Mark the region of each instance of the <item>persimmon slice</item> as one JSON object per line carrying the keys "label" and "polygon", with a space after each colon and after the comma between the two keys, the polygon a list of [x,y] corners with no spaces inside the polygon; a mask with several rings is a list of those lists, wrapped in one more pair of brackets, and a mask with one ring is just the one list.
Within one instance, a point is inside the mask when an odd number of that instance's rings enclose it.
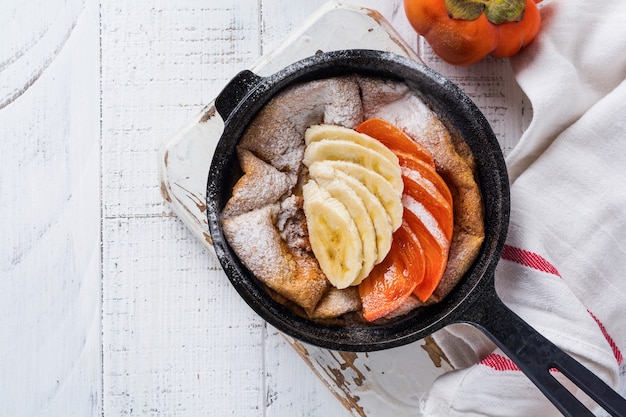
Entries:
{"label": "persimmon slice", "polygon": [[362,133],[377,139],[395,153],[398,152],[404,152],[413,155],[434,167],[434,161],[432,156],[428,150],[422,145],[415,141],[400,129],[394,125],[382,119],[373,118],[365,121],[358,126],[356,130],[360,133]]}
{"label": "persimmon slice", "polygon": [[450,189],[440,175],[436,172],[435,168],[416,157],[410,154],[403,152],[395,152],[397,157],[398,157],[400,166],[404,169],[410,169],[417,172],[428,181],[434,185],[439,192],[451,206],[453,201]]}
{"label": "persimmon slice", "polygon": [[405,260],[405,270],[418,286],[423,281],[425,272],[425,255],[418,237],[404,220],[399,235],[401,249]]}
{"label": "persimmon slice", "polygon": [[447,259],[449,248],[449,243],[443,242],[441,238],[436,237],[437,233],[432,230],[432,225],[427,226],[417,213],[405,207],[404,214],[404,218],[411,229],[417,236],[424,252],[425,262],[425,268],[424,279],[416,287],[412,293],[422,301],[426,301],[432,294],[441,280],[447,264]]}
{"label": "persimmon slice", "polygon": [[364,318],[370,322],[385,316],[393,311],[403,304],[416,288],[418,284],[422,282],[426,269],[424,252],[421,247],[421,243],[417,236],[405,222],[394,234],[391,251],[381,263],[374,267],[373,271],[357,286],[362,303],[362,310]]}
{"label": "persimmon slice", "polygon": [[453,228],[453,221],[452,206],[448,202],[438,191],[432,184],[428,184],[420,176],[413,176],[407,173],[402,176],[404,184],[404,189],[403,194],[410,196],[416,201],[420,202],[424,207],[436,220],[447,241],[451,240]]}

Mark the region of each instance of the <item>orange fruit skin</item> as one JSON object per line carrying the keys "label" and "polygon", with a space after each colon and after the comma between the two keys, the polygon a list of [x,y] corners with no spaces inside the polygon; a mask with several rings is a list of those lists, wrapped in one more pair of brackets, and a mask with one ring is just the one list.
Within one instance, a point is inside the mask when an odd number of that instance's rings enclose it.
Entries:
{"label": "orange fruit skin", "polygon": [[433,193],[427,189],[422,185],[411,179],[403,176],[405,186],[404,193],[420,203],[425,207],[427,211],[431,213],[437,222],[439,227],[443,233],[448,242],[451,240],[453,228],[453,221],[452,206],[437,192]]}
{"label": "orange fruit skin", "polygon": [[467,20],[451,18],[443,0],[404,0],[405,13],[409,22],[416,31],[425,38],[435,53],[445,61],[451,64],[461,66],[471,65],[480,61],[488,55],[498,58],[503,58],[515,55],[525,46],[531,43],[538,33],[541,23],[541,17],[535,0],[526,0],[525,11],[520,21],[495,24],[489,21],[484,13],[474,20]]}
{"label": "orange fruit skin", "polygon": [[365,121],[358,126],[356,130],[359,132],[375,138],[395,153],[401,152],[407,154],[412,155],[420,159],[434,167],[434,161],[432,156],[428,150],[422,145],[412,139],[396,126],[384,120],[373,118]]}
{"label": "orange fruit skin", "polygon": [[523,48],[532,42],[538,34],[541,24],[541,16],[538,8],[533,0],[527,0],[524,18],[518,22],[509,22],[498,25],[498,33],[499,39],[498,46],[491,52],[491,56],[498,58],[504,58],[512,56],[516,54]]}
{"label": "orange fruit skin", "polygon": [[425,271],[423,280],[416,287],[413,292],[414,295],[424,302],[431,296],[439,283],[447,265],[447,261],[449,246],[445,246],[438,242],[418,217],[405,208],[404,217],[411,228],[418,237],[424,252],[425,264]]}
{"label": "orange fruit skin", "polygon": [[359,284],[358,289],[362,304],[363,317],[370,322],[385,316],[393,311],[404,303],[424,277],[425,269],[424,253],[421,248],[420,242],[408,226],[404,224],[394,233],[391,251],[381,263],[375,266],[371,273]]}
{"label": "orange fruit skin", "polygon": [[449,204],[452,205],[452,196],[450,190],[445,182],[442,178],[436,171],[434,167],[421,160],[416,158],[409,154],[400,153],[396,153],[396,156],[398,156],[401,167],[417,171],[427,180],[432,183]]}

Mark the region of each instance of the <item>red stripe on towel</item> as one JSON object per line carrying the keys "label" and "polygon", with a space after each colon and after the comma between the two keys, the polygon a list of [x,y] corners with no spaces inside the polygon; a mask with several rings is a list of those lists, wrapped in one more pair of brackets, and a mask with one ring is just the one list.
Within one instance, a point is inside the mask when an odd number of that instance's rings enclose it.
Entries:
{"label": "red stripe on towel", "polygon": [[617,361],[618,365],[622,366],[623,360],[623,356],[620,350],[617,346],[615,342],[612,338],[608,333],[605,327],[599,320],[591,311],[587,310],[591,316],[596,322],[610,346]]}
{"label": "red stripe on towel", "polygon": [[[524,266],[562,278],[557,269],[543,257],[533,252],[508,245],[504,245],[501,257],[502,259],[514,262]],[[591,311],[587,310],[590,315],[596,322],[612,350],[617,362],[620,367],[623,362],[623,356],[619,348],[602,323]],[[491,354],[484,359],[481,363],[497,370],[514,370],[510,364],[503,363],[500,359],[496,358],[488,359],[493,356],[503,357],[499,355]],[[517,366],[508,359],[504,358],[505,360],[510,362],[518,370]]]}
{"label": "red stripe on towel", "polygon": [[512,261],[539,271],[552,274],[561,277],[557,269],[543,257],[535,253],[522,249],[507,245],[505,245],[503,249],[501,257],[506,260]]}
{"label": "red stripe on towel", "polygon": [[[506,357],[495,353],[492,353],[479,362],[481,364],[487,366],[495,370],[500,371],[520,371],[520,369],[513,361]],[[550,368],[549,372],[560,372],[557,368]]]}
{"label": "red stripe on towel", "polygon": [[481,364],[487,366],[495,370],[500,371],[520,371],[519,367],[512,361],[506,357],[498,354],[492,353],[479,362]]}

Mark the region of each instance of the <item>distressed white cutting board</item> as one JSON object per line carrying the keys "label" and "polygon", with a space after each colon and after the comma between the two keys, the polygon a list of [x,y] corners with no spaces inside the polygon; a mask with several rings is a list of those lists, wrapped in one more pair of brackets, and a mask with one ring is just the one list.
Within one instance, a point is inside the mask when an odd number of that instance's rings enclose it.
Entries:
{"label": "distressed white cutting board", "polygon": [[[434,343],[428,338],[405,346],[384,351],[368,353],[350,353],[330,351],[302,343],[285,335],[286,340],[353,416],[414,416],[418,414],[419,402],[436,377],[451,368]],[[260,58],[251,70],[262,76],[269,75],[295,61],[321,51],[362,48],[387,50],[416,59],[420,59],[378,12],[372,10],[331,2],[321,8],[274,50]],[[212,252],[205,210],[206,177],[213,152],[223,129],[223,122],[211,103],[189,122],[170,140],[163,144],[159,154],[161,189],[162,195],[195,236]],[[503,149],[512,147],[514,143],[503,143]],[[517,135],[502,135],[516,139]]]}

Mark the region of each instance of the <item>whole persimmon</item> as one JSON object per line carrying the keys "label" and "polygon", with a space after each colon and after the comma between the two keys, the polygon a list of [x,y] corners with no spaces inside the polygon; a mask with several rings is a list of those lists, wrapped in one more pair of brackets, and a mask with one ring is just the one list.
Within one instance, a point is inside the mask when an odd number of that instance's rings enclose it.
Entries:
{"label": "whole persimmon", "polygon": [[425,38],[435,53],[445,61],[454,65],[470,65],[480,61],[488,55],[498,58],[510,57],[518,53],[522,48],[531,43],[539,31],[541,23],[541,17],[537,4],[540,0],[404,0],[405,12],[409,22],[417,32]]}

